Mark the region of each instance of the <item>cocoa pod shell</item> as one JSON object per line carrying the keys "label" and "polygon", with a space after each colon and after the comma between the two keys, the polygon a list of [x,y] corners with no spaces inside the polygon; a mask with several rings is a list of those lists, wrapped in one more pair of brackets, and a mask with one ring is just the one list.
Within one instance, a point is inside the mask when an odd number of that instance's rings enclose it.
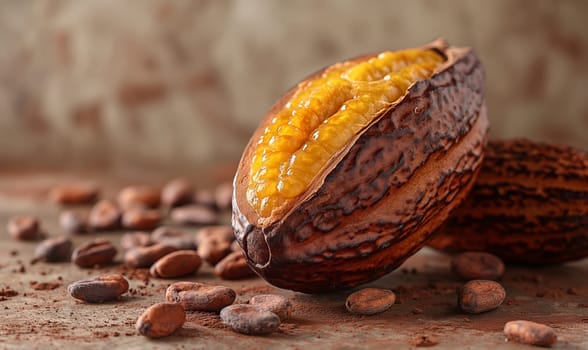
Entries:
{"label": "cocoa pod shell", "polygon": [[453,254],[464,251],[482,251],[492,253],[507,262],[535,265],[559,263],[580,259],[588,256],[588,152],[571,147],[543,143],[520,139],[508,140],[493,140],[489,143],[479,175],[468,197],[452,214],[450,218],[429,243],[431,247]]}
{"label": "cocoa pod shell", "polygon": [[[436,50],[448,59],[429,78],[414,83],[399,101],[376,115],[370,123],[330,159],[290,210],[268,218],[260,218],[245,198],[256,141],[273,117],[296,91],[296,86],[274,105],[263,120],[246,147],[234,179],[233,210],[232,222],[237,240],[245,252],[250,266],[267,281],[281,288],[310,293],[324,292],[359,285],[376,279],[393,270],[422,247],[431,235],[446,219],[450,211],[460,203],[470,189],[482,159],[488,126],[483,90],[484,73],[481,63],[471,49],[449,47],[441,39],[424,47]],[[360,62],[375,56],[371,55],[355,59]]]}

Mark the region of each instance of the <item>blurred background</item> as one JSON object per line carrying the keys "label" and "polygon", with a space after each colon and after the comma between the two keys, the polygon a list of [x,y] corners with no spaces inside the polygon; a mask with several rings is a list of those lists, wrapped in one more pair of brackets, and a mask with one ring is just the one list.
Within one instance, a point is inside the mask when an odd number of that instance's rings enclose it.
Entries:
{"label": "blurred background", "polygon": [[486,90],[493,137],[527,137],[588,148],[588,29],[588,1],[515,0],[391,1],[365,0],[280,1],[268,0],[196,0],[190,1],[142,0],[0,0],[0,167],[116,170],[122,168],[149,169],[182,172],[236,163],[252,131],[275,100],[297,81],[325,65],[364,53],[418,46],[442,35],[454,45],[473,46],[485,65],[487,74]]}

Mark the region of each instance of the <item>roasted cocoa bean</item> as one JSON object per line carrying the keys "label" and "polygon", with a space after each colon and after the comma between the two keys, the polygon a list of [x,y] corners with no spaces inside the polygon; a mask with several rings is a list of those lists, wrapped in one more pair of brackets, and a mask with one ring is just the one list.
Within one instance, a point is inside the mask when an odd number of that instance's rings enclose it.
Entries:
{"label": "roasted cocoa bean", "polygon": [[150,230],[156,228],[160,223],[162,218],[161,213],[157,210],[151,210],[139,208],[134,208],[124,211],[122,218],[122,223],[124,228],[136,230]]}
{"label": "roasted cocoa bean", "polygon": [[165,207],[170,208],[191,203],[193,201],[193,197],[194,189],[191,183],[186,179],[181,178],[172,180],[165,185],[162,191],[161,195],[161,199],[162,203]]}
{"label": "roasted cocoa bean", "polygon": [[207,262],[212,265],[216,264],[231,252],[231,244],[234,239],[231,226],[209,226],[203,228],[197,232],[195,240],[198,247],[198,254]]}
{"label": "roasted cocoa bean", "polygon": [[68,238],[64,236],[49,238],[41,242],[36,248],[34,253],[34,257],[31,263],[35,263],[39,261],[52,262],[59,262],[68,261],[71,255],[72,247],[72,241]]}
{"label": "roasted cocoa bean", "polygon": [[209,311],[216,312],[233,303],[236,297],[236,293],[233,289],[226,287],[193,282],[178,282],[169,286],[166,292],[166,300],[169,302],[178,303],[186,310]]}
{"label": "roasted cocoa bean", "polygon": [[215,274],[223,279],[232,280],[253,277],[251,276],[256,276],[255,272],[250,268],[244,255],[243,252],[236,251],[231,253],[221,260],[214,268]]}
{"label": "roasted cocoa bean", "polygon": [[501,259],[494,255],[489,253],[479,252],[465,252],[452,258],[451,265],[452,271],[460,278],[466,280],[482,279],[487,280],[496,280],[501,278],[504,273],[504,264]]}
{"label": "roasted cocoa bean", "polygon": [[177,248],[170,246],[162,244],[157,244],[146,247],[139,247],[128,250],[125,254],[124,259],[126,265],[131,267],[140,268],[150,267],[154,263],[161,258],[166,255],[177,250]]}
{"label": "roasted cocoa bean", "polygon": [[121,212],[119,208],[112,202],[108,200],[101,200],[92,208],[89,214],[88,221],[88,225],[89,229],[94,231],[105,230],[111,230],[115,229],[120,228]]}
{"label": "roasted cocoa bean", "polygon": [[395,293],[391,290],[375,288],[364,288],[349,295],[346,301],[345,306],[349,312],[360,315],[372,315],[386,311],[395,303],[396,297]]}
{"label": "roasted cocoa bean", "polygon": [[172,209],[170,213],[170,217],[173,222],[177,224],[184,225],[212,225],[216,224],[218,220],[217,213],[210,208],[205,206],[193,204],[193,205],[182,206]]}
{"label": "roasted cocoa bean", "polygon": [[200,205],[211,208],[216,208],[216,204],[215,195],[213,191],[209,189],[200,189],[195,192],[193,196],[193,202]]}
{"label": "roasted cocoa bean", "polygon": [[281,322],[283,322],[291,316],[292,310],[292,305],[289,299],[283,296],[272,294],[261,294],[253,296],[249,301],[249,304],[257,306],[262,308],[275,314],[280,318]]}
{"label": "roasted cocoa bean", "polygon": [[124,234],[121,238],[121,246],[123,250],[129,250],[133,248],[140,247],[144,247],[152,245],[154,243],[151,238],[150,234],[146,232],[133,232]]}
{"label": "roasted cocoa bean", "polygon": [[220,314],[221,320],[235,331],[242,334],[257,335],[268,334],[277,330],[280,325],[280,318],[275,314],[258,306],[242,304],[238,304],[228,306],[221,310]]}
{"label": "roasted cocoa bean", "polygon": [[96,239],[84,243],[77,247],[73,252],[71,256],[71,261],[80,267],[87,268],[98,266],[104,266],[112,264],[113,260],[117,253],[117,249],[110,241],[103,239]]}
{"label": "roasted cocoa bean", "polygon": [[196,250],[196,244],[194,239],[191,235],[187,234],[181,229],[162,226],[153,231],[151,235],[151,239],[155,242],[173,246],[179,249],[184,250]]}
{"label": "roasted cocoa bean", "polygon": [[557,342],[557,336],[553,328],[543,324],[522,320],[515,321],[511,321],[506,323],[504,327],[504,333],[506,336],[507,340],[530,345],[549,347]]}
{"label": "roasted cocoa bean", "polygon": [[153,264],[150,269],[151,276],[162,278],[174,278],[188,275],[196,273],[202,264],[202,260],[194,250],[179,250],[166,255]]}
{"label": "roasted cocoa bean", "polygon": [[216,187],[214,195],[216,207],[220,210],[231,210],[231,204],[233,192],[233,187],[231,183],[222,183]]}
{"label": "roasted cocoa bean", "polygon": [[180,305],[172,303],[159,303],[149,307],[137,320],[136,325],[136,330],[142,335],[151,338],[157,338],[169,336],[184,325],[186,317],[186,314],[184,310]]}
{"label": "roasted cocoa bean", "polygon": [[17,216],[10,218],[7,225],[7,229],[11,237],[17,240],[24,240],[29,241],[36,240],[40,239],[43,235],[40,231],[40,227],[38,219],[36,217],[28,215],[24,215],[22,216]]}
{"label": "roasted cocoa bean", "polygon": [[461,310],[467,313],[476,314],[492,310],[500,306],[503,302],[506,296],[506,293],[503,287],[497,282],[488,280],[472,280],[463,285],[458,291],[458,304]]}
{"label": "roasted cocoa bean", "polygon": [[77,183],[72,183],[59,185],[52,188],[49,192],[48,196],[50,200],[56,203],[64,205],[70,205],[89,204],[95,202],[99,196],[99,190],[98,186],[92,183],[82,182]]}
{"label": "roasted cocoa bean", "polygon": [[158,187],[143,185],[137,186],[129,186],[122,189],[117,196],[117,200],[120,207],[126,210],[133,208],[155,208],[160,205],[161,197],[161,191]]}
{"label": "roasted cocoa bean", "polygon": [[65,232],[74,234],[87,232],[88,228],[88,220],[89,214],[87,211],[77,210],[67,210],[60,213],[59,222],[61,227]]}
{"label": "roasted cocoa bean", "polygon": [[121,274],[112,274],[110,275],[104,275],[91,279],[81,280],[73,283],[68,286],[68,291],[71,296],[77,299],[90,303],[100,303],[120,299],[121,295],[127,292],[129,287],[128,281]]}

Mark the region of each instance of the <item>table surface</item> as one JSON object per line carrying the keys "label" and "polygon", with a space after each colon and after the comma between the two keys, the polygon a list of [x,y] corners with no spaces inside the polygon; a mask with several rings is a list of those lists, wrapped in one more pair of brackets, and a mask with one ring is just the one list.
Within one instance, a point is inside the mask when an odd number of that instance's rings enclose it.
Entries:
{"label": "table surface", "polygon": [[[176,280],[151,279],[145,282],[143,271],[136,272],[117,266],[95,269],[81,269],[71,263],[30,263],[36,243],[14,241],[8,237],[5,224],[10,216],[18,214],[35,214],[41,219],[43,228],[52,236],[60,233],[57,220],[60,208],[44,200],[44,194],[50,186],[68,179],[87,178],[88,174],[77,175],[52,172],[3,172],[0,176],[0,287],[10,287],[19,293],[0,302],[0,348],[84,349],[93,348],[165,349],[169,348],[220,349],[373,349],[380,348],[403,349],[435,342],[434,349],[520,349],[520,345],[505,342],[502,330],[506,321],[524,319],[548,324],[556,330],[559,340],[555,349],[588,349],[588,259],[563,265],[540,268],[509,267],[501,281],[507,292],[506,302],[496,310],[478,315],[466,315],[456,307],[456,288],[463,284],[450,272],[448,257],[427,249],[422,250],[394,272],[368,285],[395,290],[398,301],[389,311],[373,316],[354,316],[345,311],[344,302],[350,291],[322,295],[308,295],[275,288],[258,278],[235,281],[223,281],[214,276],[209,266],[204,266],[193,278],[183,279],[230,286],[238,292],[237,302],[245,302],[254,294],[273,293],[289,296],[294,306],[293,317],[281,325],[278,331],[268,336],[248,336],[234,333],[221,323],[217,314],[198,312],[189,313],[184,327],[172,336],[158,340],[150,340],[137,334],[134,328],[135,321],[145,308],[164,299],[165,288]],[[99,304],[86,304],[75,301],[66,292],[67,285],[73,281],[108,272],[126,272],[133,290],[118,302]],[[122,231],[71,236],[75,245],[95,237],[107,238],[118,244]],[[111,196],[123,185],[129,182],[130,176],[114,180],[109,176],[104,195]],[[34,290],[30,282],[56,282],[60,286],[53,290]],[[165,179],[163,175],[140,179],[157,183]],[[92,175],[92,179],[100,182],[102,176]],[[188,228],[186,232],[195,232],[197,228]]]}

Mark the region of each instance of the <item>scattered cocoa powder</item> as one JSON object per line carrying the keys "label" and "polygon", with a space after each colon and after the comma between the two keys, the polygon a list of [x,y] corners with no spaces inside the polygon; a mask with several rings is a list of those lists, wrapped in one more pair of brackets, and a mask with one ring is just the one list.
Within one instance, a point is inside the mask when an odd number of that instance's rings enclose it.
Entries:
{"label": "scattered cocoa powder", "polygon": [[62,284],[58,282],[43,282],[31,281],[30,284],[31,288],[38,291],[43,290],[53,290],[60,287]]}
{"label": "scattered cocoa powder", "polygon": [[439,344],[439,343],[436,338],[426,335],[418,335],[410,340],[409,344],[416,347],[431,347],[436,345]]}

